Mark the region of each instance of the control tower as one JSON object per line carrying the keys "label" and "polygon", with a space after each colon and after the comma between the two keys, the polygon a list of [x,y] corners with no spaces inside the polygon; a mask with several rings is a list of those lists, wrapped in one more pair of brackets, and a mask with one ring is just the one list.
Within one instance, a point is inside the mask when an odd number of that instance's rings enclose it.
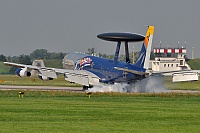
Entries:
{"label": "control tower", "polygon": [[184,47],[180,48],[154,48],[153,51],[155,58],[155,60],[151,60],[150,63],[150,69],[152,69],[154,71],[169,71],[186,70],[191,69],[188,64],[187,64],[185,60],[186,52],[186,48],[182,48]]}

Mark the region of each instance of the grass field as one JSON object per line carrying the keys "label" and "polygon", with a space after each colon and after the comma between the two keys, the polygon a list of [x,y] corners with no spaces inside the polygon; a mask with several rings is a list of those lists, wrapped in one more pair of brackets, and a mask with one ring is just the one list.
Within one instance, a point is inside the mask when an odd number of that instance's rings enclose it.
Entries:
{"label": "grass field", "polygon": [[[52,81],[44,81],[40,79],[37,77],[25,77],[21,78],[16,76],[17,75],[0,75],[0,85],[8,85],[31,86],[60,86],[77,87],[81,86],[82,85],[72,84],[65,80],[64,79],[63,75],[59,75],[58,78],[59,79],[55,79]],[[163,77],[164,82],[164,86],[166,89],[175,90],[200,90],[200,79],[199,81],[191,82],[184,82],[172,83],[172,78],[170,77]]]}
{"label": "grass field", "polygon": [[64,86],[73,87],[82,86],[77,84],[72,84],[65,80],[63,75],[59,75],[58,78],[59,79],[55,79],[51,81],[44,81],[38,78],[37,76],[33,77],[24,77],[22,78],[15,75],[0,75],[0,85],[11,85],[28,86]]}
{"label": "grass field", "polygon": [[91,98],[86,97],[84,93],[79,93],[56,91],[43,92],[41,91],[29,91],[25,92],[24,98],[18,98],[18,91],[0,91],[0,132],[5,133],[18,132],[23,133],[32,132],[30,133],[39,132],[43,133],[46,132],[51,132],[53,133],[58,132],[81,133],[88,132],[86,133],[103,132],[108,133],[119,132],[117,133],[126,132],[144,132],[163,133],[176,132],[186,133],[191,132],[195,133],[200,131],[200,94],[176,94],[178,93],[166,94],[161,93],[159,94],[151,93],[147,94],[105,93],[96,93],[91,95]]}
{"label": "grass field", "polygon": [[164,85],[166,89],[173,90],[199,90],[200,92],[200,80],[196,81],[184,82],[174,82],[173,84],[172,79],[172,77],[163,77]]}

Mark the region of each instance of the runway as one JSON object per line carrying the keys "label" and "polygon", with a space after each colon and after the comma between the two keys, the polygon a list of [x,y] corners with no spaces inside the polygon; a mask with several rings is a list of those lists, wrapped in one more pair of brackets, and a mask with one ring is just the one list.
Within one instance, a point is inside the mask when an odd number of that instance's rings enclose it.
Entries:
{"label": "runway", "polygon": [[[69,91],[80,92],[84,92],[82,88],[83,87],[65,87],[49,86],[18,86],[4,85],[0,85],[0,90],[29,90],[33,91],[35,90],[50,91]],[[164,90],[166,91],[156,92],[159,93],[188,93],[192,94],[196,93],[200,93],[200,91],[183,90]]]}
{"label": "runway", "polygon": [[53,90],[68,91],[75,91],[79,92],[83,91],[82,88],[83,87],[65,87],[49,86],[18,86],[4,85],[0,85],[0,90],[30,90],[32,91],[37,90],[41,90],[46,91]]}

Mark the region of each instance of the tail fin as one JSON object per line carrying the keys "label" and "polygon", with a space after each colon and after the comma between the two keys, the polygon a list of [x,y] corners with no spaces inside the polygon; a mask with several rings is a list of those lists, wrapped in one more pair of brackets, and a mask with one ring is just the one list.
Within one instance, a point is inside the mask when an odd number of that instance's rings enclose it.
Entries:
{"label": "tail fin", "polygon": [[140,54],[137,61],[136,60],[135,66],[140,67],[147,69],[149,68],[149,64],[151,49],[153,37],[154,31],[154,26],[148,26],[148,30],[147,30],[144,42],[141,49]]}

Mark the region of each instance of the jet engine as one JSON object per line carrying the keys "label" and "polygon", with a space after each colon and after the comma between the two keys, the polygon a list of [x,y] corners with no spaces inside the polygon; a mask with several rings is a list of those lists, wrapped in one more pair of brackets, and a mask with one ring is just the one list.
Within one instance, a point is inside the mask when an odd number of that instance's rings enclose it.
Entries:
{"label": "jet engine", "polygon": [[40,75],[38,75],[39,79],[40,79],[44,81],[54,80],[53,79],[53,78]]}
{"label": "jet engine", "polygon": [[28,70],[27,72],[27,68],[18,68],[15,72],[17,76],[24,77],[30,77],[31,75],[31,74]]}

